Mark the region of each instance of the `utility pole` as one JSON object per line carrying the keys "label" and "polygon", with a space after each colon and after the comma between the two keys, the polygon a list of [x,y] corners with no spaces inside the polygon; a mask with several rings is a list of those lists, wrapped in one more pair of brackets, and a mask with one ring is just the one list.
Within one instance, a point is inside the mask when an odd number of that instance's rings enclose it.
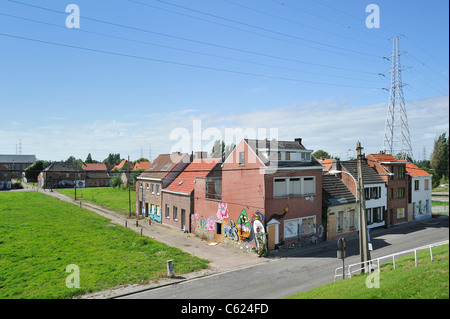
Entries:
{"label": "utility pole", "polygon": [[361,263],[364,263],[364,268],[366,271],[366,262],[370,260],[370,254],[368,244],[367,224],[367,220],[365,204],[365,197],[363,177],[362,170],[362,165],[365,157],[362,153],[362,149],[360,141],[359,143],[358,141],[356,151],[357,149],[357,178],[358,186],[359,208],[359,242]]}
{"label": "utility pole", "polygon": [[[128,172],[128,184],[129,200],[129,216],[131,219],[131,194],[130,190],[131,178],[131,167],[129,167]],[[128,163],[130,163],[130,156],[128,156]]]}

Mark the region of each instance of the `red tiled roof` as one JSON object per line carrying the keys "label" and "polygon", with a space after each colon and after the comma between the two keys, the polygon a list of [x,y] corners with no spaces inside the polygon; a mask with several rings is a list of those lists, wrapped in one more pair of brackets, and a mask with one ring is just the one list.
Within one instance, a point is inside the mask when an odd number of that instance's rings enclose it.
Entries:
{"label": "red tiled roof", "polygon": [[204,177],[222,160],[218,158],[216,159],[197,159],[190,163],[180,175],[164,190],[183,193],[191,193],[195,186],[194,182],[196,177]]}
{"label": "red tiled roof", "polygon": [[113,169],[113,170],[117,169],[118,170],[122,169],[126,162],[127,163],[128,163],[131,170],[134,168],[134,165],[126,160],[124,158],[120,164],[115,166]]}
{"label": "red tiled roof", "polygon": [[152,163],[149,161],[137,161],[135,165],[133,170],[139,170],[141,169],[146,170],[150,167]]}
{"label": "red tiled roof", "polygon": [[368,156],[372,156],[374,160],[378,161],[379,162],[395,162],[399,161],[392,155],[390,154],[386,154],[381,153],[377,154],[371,154]]}
{"label": "red tiled roof", "polygon": [[335,161],[335,159],[318,159],[318,160],[321,165],[325,166],[326,167],[322,169],[325,171],[329,171],[331,168],[333,161]]}
{"label": "red tiled roof", "polygon": [[407,163],[406,165],[406,169],[407,173],[410,173],[412,177],[427,176],[432,176],[429,174],[415,165],[416,164],[411,163]]}
{"label": "red tiled roof", "polygon": [[106,171],[107,169],[107,168],[106,164],[102,163],[84,163],[82,167],[83,170],[96,171]]}

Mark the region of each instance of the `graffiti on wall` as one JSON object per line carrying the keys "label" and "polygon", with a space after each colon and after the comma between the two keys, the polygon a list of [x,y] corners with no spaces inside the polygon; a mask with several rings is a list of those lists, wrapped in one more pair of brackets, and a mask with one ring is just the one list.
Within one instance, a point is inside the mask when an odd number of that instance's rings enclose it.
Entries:
{"label": "graffiti on wall", "polygon": [[271,215],[267,221],[268,222],[269,222],[273,219],[281,220],[282,219],[288,214],[289,210],[289,206],[287,204],[282,214],[275,214]]}
{"label": "graffiti on wall", "polygon": [[265,215],[259,211],[249,215],[245,209],[242,210],[236,221],[230,219],[228,207],[228,203],[219,203],[215,217],[211,216],[207,218],[201,217],[199,218],[198,214],[194,214],[195,220],[195,232],[200,236],[206,236],[207,238],[211,238],[212,233],[222,234],[223,238],[228,241],[238,244],[255,242],[255,246],[259,247],[260,243],[265,244],[266,240],[264,223],[265,224]]}
{"label": "graffiti on wall", "polygon": [[218,206],[217,214],[216,215],[219,220],[222,221],[229,218],[227,204],[221,203],[219,203]]}

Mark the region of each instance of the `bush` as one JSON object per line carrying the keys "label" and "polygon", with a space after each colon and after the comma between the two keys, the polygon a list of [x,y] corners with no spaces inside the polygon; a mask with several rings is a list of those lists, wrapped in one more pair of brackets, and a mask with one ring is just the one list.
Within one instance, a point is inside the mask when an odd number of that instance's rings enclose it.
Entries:
{"label": "bush", "polygon": [[115,176],[111,179],[110,183],[111,187],[120,188],[123,183],[121,177],[121,175],[119,174]]}

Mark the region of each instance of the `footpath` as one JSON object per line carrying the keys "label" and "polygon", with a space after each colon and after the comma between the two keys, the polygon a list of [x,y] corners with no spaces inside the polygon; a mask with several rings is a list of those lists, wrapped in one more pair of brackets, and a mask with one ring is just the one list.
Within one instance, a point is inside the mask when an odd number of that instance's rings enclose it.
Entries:
{"label": "footpath", "polygon": [[274,259],[260,258],[254,253],[241,250],[234,247],[224,246],[220,244],[212,245],[191,233],[186,233],[171,227],[156,223],[149,224],[147,220],[143,219],[138,220],[136,217],[129,218],[125,215],[118,212],[112,211],[104,207],[83,201],[76,201],[72,198],[56,191],[42,190],[23,183],[24,191],[37,191],[62,201],[68,202],[89,210],[108,219],[113,223],[130,229],[138,233],[173,247],[179,248],[183,251],[200,258],[210,261],[209,267],[207,269],[174,277],[173,279],[169,277],[157,280],[144,284],[133,284],[127,285],[106,291],[97,292],[83,296],[82,298],[111,298],[121,295],[135,293],[144,290],[152,289],[163,286],[176,284],[185,281],[218,273],[230,271],[247,267],[258,264],[272,261]]}

